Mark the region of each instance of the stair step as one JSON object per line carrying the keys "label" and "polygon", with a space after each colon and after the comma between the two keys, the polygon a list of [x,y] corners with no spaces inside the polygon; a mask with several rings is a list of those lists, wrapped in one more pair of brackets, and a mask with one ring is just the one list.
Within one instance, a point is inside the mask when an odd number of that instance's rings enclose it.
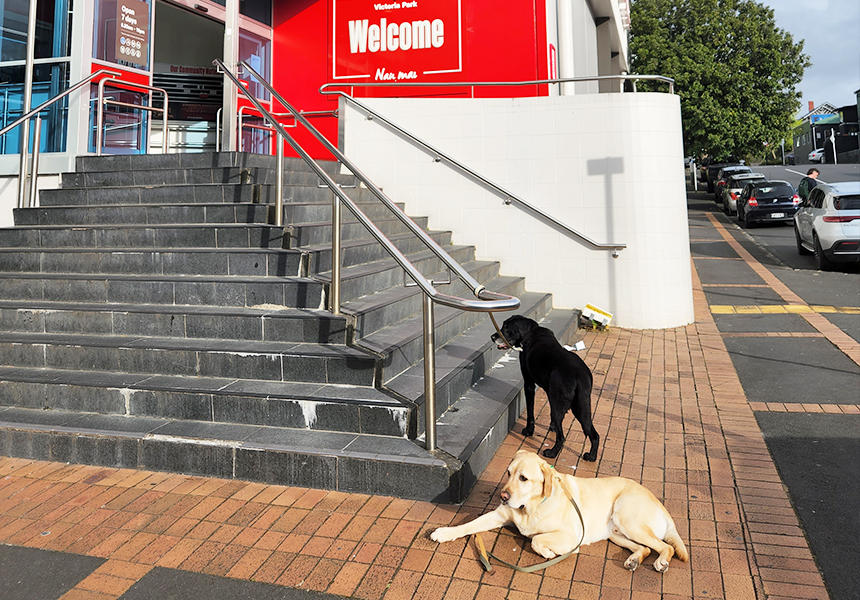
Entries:
{"label": "stair step", "polygon": [[36,225],[64,225],[69,226],[107,224],[121,225],[144,224],[217,224],[230,223],[253,224],[267,224],[273,221],[273,208],[268,205],[252,203],[201,203],[193,205],[163,204],[64,206],[13,209],[15,224],[19,226]]}
{"label": "stair step", "polygon": [[96,413],[259,425],[406,437],[411,408],[384,392],[367,386],[293,382],[278,382],[248,379],[154,375],[15,367],[0,367],[0,404],[24,408],[69,410]]}
{"label": "stair step", "polygon": [[[404,287],[405,277],[402,267],[391,258],[382,258],[345,267],[341,271],[341,293],[342,301],[347,301],[393,287]],[[418,270],[426,274],[434,274],[442,272],[442,263],[438,257],[419,242],[422,250],[408,253],[407,257]],[[444,249],[457,261],[462,264],[472,261],[474,253],[474,246],[448,246]],[[326,282],[330,282],[330,271],[314,273],[316,278]],[[314,272],[314,265],[330,265],[330,262],[315,260],[314,253],[311,253],[311,272]],[[493,268],[494,263],[478,263],[479,267]],[[370,252],[375,252],[379,245],[370,245]]]}
{"label": "stair step", "polygon": [[[423,358],[423,318],[421,313],[391,324],[363,338],[358,342],[361,347],[372,352],[389,357],[383,365],[383,381],[387,381],[408,369]],[[464,332],[481,323],[489,322],[489,317],[482,313],[464,311],[439,305],[434,308],[435,324],[435,339],[437,347],[443,347]],[[528,292],[520,295],[521,307],[517,312],[521,314],[536,314],[543,317],[549,297],[545,294]],[[489,334],[485,343],[489,344]]]}
{"label": "stair step", "polygon": [[118,304],[73,302],[53,302],[28,299],[24,301],[0,300],[0,331],[21,331],[37,333],[72,333],[135,336],[221,339],[286,342],[302,342],[346,344],[346,318],[333,315],[327,311],[268,306],[257,308],[218,306],[163,305],[122,303]]}
{"label": "stair step", "polygon": [[[153,184],[129,186],[112,186],[65,188],[40,190],[39,203],[41,207],[62,206],[113,205],[159,204],[237,203],[244,202],[275,204],[275,187],[273,183],[244,183]],[[283,184],[283,202],[330,202],[333,194],[329,188],[313,185]],[[353,202],[368,202],[376,198],[366,188],[344,189]]]}
{"label": "stair step", "polygon": [[[497,364],[501,357],[501,353],[489,338],[495,330],[488,319],[463,332],[441,347],[436,348],[436,410],[437,418],[462,395],[483,377],[490,373],[491,365]],[[383,388],[420,408],[416,412],[418,434],[424,430],[424,404],[423,360],[419,360],[409,368],[383,383]],[[561,341],[576,328],[578,316],[576,311],[549,311],[549,298],[534,305],[521,307],[515,313],[534,318],[553,330]],[[501,319],[505,318],[505,314],[500,314]]]}
{"label": "stair step", "polygon": [[161,275],[38,273],[0,273],[0,299],[17,300],[160,304],[171,305],[213,305],[250,307],[267,304],[300,308],[321,308],[323,301],[323,283],[311,279],[299,277],[265,277]]}
{"label": "stair step", "polygon": [[135,248],[121,248],[115,249],[79,248],[0,248],[0,271],[15,273],[27,272],[44,273],[95,273],[173,275],[179,274],[194,275],[279,276],[298,275],[301,253],[294,250],[259,248]]}
{"label": "stair step", "polygon": [[277,248],[287,247],[283,228],[264,224],[231,223],[218,225],[207,224],[159,225],[80,225],[73,227],[66,225],[34,225],[0,229],[0,248],[20,247],[37,248]]}
{"label": "stair step", "polygon": [[451,469],[446,462],[407,439],[374,435],[311,431],[272,427],[91,414],[14,408],[0,409],[0,453],[9,456],[116,467],[148,469],[363,493],[392,495],[430,501],[449,500]]}
{"label": "stair step", "polygon": [[[355,338],[359,339],[390,324],[421,313],[423,305],[423,292],[415,287],[398,287],[384,290],[342,303],[342,311],[346,314],[354,315],[355,321]],[[496,291],[500,291],[517,297],[524,292],[524,278],[500,276],[490,281],[485,281],[486,288]]]}
{"label": "stair step", "polygon": [[297,342],[266,342],[238,340],[46,333],[0,332],[0,354],[13,358],[9,363],[23,367],[212,377],[249,378],[273,381],[315,382],[336,384],[375,385],[376,359],[366,352],[344,345]]}
{"label": "stair step", "polygon": [[[14,208],[15,224],[19,226],[36,225],[63,225],[68,226],[105,224],[114,225],[177,224],[220,224],[225,223],[248,224],[267,224],[273,222],[274,205],[242,202],[227,204],[219,203],[174,204],[92,205],[82,206],[41,206],[37,208]],[[284,223],[331,222],[331,201],[284,203]],[[385,218],[391,215],[389,210],[377,202],[358,204],[364,213],[373,219]],[[348,210],[342,214],[342,223],[356,222],[355,218]]]}
{"label": "stair step", "polygon": [[[236,167],[245,168],[262,168],[275,169],[276,161],[274,156],[247,153],[229,152],[216,152],[214,153],[191,153],[128,155],[80,156],[76,157],[76,171],[86,172],[95,171],[143,171],[169,169],[222,168]],[[311,172],[310,168],[302,159],[286,157],[284,161],[285,171],[296,171]],[[339,164],[333,161],[316,161],[327,173],[332,174],[339,172]]]}
{"label": "stair step", "polygon": [[[214,183],[254,183],[275,184],[275,168],[263,167],[197,167],[195,168],[141,169],[118,171],[85,171],[61,174],[61,188],[110,186],[163,185]],[[311,171],[284,170],[282,182],[286,184],[301,185],[318,185],[322,181]],[[335,182],[350,185],[355,181],[351,175],[334,175]]]}

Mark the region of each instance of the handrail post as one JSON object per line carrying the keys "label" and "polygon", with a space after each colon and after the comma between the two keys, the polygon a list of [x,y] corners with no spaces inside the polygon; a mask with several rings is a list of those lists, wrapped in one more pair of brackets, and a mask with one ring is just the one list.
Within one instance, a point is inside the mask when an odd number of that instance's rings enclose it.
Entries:
{"label": "handrail post", "polygon": [[283,142],[279,136],[275,134],[276,150],[276,157],[275,204],[275,226],[280,227],[283,225],[283,181],[284,153]]}
{"label": "handrail post", "polygon": [[41,128],[42,120],[40,115],[37,115],[34,120],[33,143],[34,144],[30,172],[30,183],[28,204],[27,207],[30,208],[35,207],[37,194],[37,182],[39,166],[40,148]]}
{"label": "handrail post", "polygon": [[104,106],[104,79],[99,81],[97,88],[98,92],[97,97],[96,114],[95,151],[97,156],[101,156],[102,152],[104,116],[103,114]]}
{"label": "handrail post", "polygon": [[432,297],[424,293],[423,313],[424,374],[425,424],[425,447],[428,452],[436,449],[436,422],[435,395],[436,390],[435,375],[435,342],[434,309]]}
{"label": "handrail post", "polygon": [[341,239],[341,204],[337,194],[332,193],[332,215],[331,236],[332,240],[331,263],[331,280],[329,294],[329,308],[333,315],[339,315],[341,307]]}

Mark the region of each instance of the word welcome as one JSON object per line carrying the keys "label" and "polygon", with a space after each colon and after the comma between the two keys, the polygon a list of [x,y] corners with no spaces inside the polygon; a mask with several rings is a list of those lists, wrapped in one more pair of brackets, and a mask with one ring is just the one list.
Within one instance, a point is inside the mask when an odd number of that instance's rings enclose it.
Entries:
{"label": "word welcome", "polygon": [[361,53],[434,48],[438,48],[445,44],[444,23],[441,19],[416,21],[399,23],[387,23],[387,19],[381,18],[378,24],[369,24],[369,19],[348,21],[350,46],[350,52],[354,54]]}

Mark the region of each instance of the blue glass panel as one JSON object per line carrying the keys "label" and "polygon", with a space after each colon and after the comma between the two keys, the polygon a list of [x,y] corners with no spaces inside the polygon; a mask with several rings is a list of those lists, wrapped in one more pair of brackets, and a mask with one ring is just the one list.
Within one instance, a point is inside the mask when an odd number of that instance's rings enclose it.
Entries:
{"label": "blue glass panel", "polygon": [[[35,107],[65,90],[69,87],[68,72],[68,63],[54,63],[34,65],[34,81],[31,104]],[[43,120],[40,152],[63,152],[66,148],[66,131],[68,107],[66,97],[44,110],[41,115]],[[23,103],[23,83],[0,83],[0,128],[21,116]],[[0,154],[19,153],[21,140],[20,128],[15,128],[0,139]],[[21,82],[24,78],[24,66],[4,67],[0,65],[0,82]],[[33,128],[31,127],[31,147]]]}

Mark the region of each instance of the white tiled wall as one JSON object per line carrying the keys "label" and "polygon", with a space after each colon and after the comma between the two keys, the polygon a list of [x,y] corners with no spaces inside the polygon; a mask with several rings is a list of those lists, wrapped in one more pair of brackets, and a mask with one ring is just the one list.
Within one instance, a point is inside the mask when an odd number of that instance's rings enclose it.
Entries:
{"label": "white tiled wall", "polygon": [[616,259],[607,251],[595,250],[565,236],[471,182],[349,107],[341,110],[345,117],[343,145],[348,156],[396,201],[405,201],[409,214],[430,216],[430,228],[453,230],[455,243],[476,245],[479,259],[500,260],[505,274],[526,276],[527,289],[553,292],[556,307],[581,307],[590,302],[615,314],[615,325],[632,328],[664,328],[689,324],[693,316],[679,97],[663,93],[625,93],[507,99],[363,99],[386,117],[595,241],[627,243],[628,247]]}

